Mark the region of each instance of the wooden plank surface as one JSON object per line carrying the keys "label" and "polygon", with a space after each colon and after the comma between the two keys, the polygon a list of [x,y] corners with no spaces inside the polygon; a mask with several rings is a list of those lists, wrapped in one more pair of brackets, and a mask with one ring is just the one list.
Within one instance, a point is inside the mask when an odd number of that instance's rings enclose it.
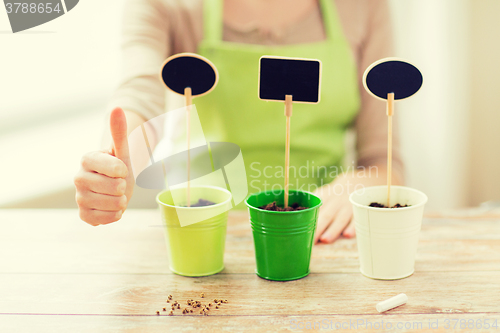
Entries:
{"label": "wooden plank surface", "polygon": [[[168,268],[163,232],[157,210],[129,210],[120,222],[108,226],[92,227],[80,221],[75,210],[1,210],[0,216],[0,332],[43,331],[51,332],[104,331],[130,332],[183,331],[203,330],[210,331],[269,331],[292,330],[320,323],[315,330],[336,330],[350,323],[344,331],[379,331],[382,323],[391,323],[393,331],[424,332],[436,319],[438,327],[432,332],[475,331],[462,325],[482,325],[482,331],[500,331],[500,218],[450,218],[440,216],[424,219],[418,250],[415,275],[397,282],[372,280],[360,275],[355,239],[342,239],[333,244],[314,246],[310,275],[304,279],[288,282],[274,282],[261,279],[254,274],[255,266],[252,237],[246,212],[231,212],[229,221],[225,257],[226,267],[222,273],[210,277],[188,278],[172,274]],[[183,304],[188,299],[199,299],[200,292],[206,293],[206,299],[223,298],[230,301],[207,317],[198,315],[172,316],[157,316],[155,312],[168,304],[164,301],[170,293]],[[409,296],[408,304],[381,315],[375,309],[375,303],[402,292]],[[498,329],[483,329],[487,318],[491,326],[497,319]],[[359,321],[357,327],[352,326],[353,320]],[[394,330],[396,325],[403,325],[402,329]],[[379,328],[366,326],[369,322]]]}

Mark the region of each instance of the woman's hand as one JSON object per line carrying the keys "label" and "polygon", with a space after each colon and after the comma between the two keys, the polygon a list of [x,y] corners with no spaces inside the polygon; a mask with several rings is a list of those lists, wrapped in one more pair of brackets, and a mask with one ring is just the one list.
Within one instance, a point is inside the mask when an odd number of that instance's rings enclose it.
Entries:
{"label": "woman's hand", "polygon": [[85,154],[82,159],[80,169],[74,179],[74,183],[76,187],[76,201],[79,207],[79,215],[82,220],[94,226],[111,223],[120,220],[132,195],[134,184],[134,179],[131,166],[127,134],[127,120],[122,109],[117,108],[110,114],[110,130],[113,142],[112,147],[109,151],[98,151]]}
{"label": "woman's hand", "polygon": [[355,230],[352,222],[352,207],[349,201],[349,196],[354,190],[354,185],[350,183],[350,178],[340,174],[332,183],[323,186],[314,193],[321,198],[323,203],[320,209],[314,240],[314,243],[320,242],[327,243],[332,243],[342,235],[347,238],[351,238],[355,236]]}
{"label": "woman's hand", "polygon": [[[385,167],[371,166],[368,171],[364,170],[354,173],[341,174],[331,183],[321,187],[314,193],[322,199],[323,204],[320,209],[314,242],[332,243],[342,235],[347,238],[351,238],[355,236],[355,230],[353,220],[352,205],[349,200],[349,195],[353,192],[364,187],[383,185],[387,185],[387,172]],[[402,182],[393,172],[392,184],[397,185],[402,184]]]}

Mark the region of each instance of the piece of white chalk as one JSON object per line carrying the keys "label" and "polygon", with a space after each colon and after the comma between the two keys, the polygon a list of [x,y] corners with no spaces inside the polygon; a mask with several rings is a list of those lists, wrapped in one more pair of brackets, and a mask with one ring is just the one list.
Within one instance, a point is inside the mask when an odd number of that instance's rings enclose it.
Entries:
{"label": "piece of white chalk", "polygon": [[403,293],[383,301],[377,304],[376,307],[377,311],[380,313],[384,312],[404,304],[407,303],[408,299],[407,295]]}

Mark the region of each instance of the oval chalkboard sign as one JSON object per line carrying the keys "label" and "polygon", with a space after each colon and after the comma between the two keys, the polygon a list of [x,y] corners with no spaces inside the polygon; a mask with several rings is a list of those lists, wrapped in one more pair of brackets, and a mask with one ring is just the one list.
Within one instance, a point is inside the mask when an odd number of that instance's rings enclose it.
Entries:
{"label": "oval chalkboard sign", "polygon": [[208,93],[215,88],[218,81],[218,73],[216,67],[206,58],[194,53],[179,53],[168,58],[163,65],[161,73],[161,78],[167,88],[178,94],[184,95],[185,88],[190,87],[192,91],[192,96],[200,96]]}
{"label": "oval chalkboard sign", "polygon": [[363,85],[368,92],[375,97],[381,99],[386,100],[389,93],[394,93],[394,99],[399,100],[407,98],[415,94],[421,88],[423,81],[423,77],[420,71],[413,65],[403,60],[395,58],[385,58],[371,64],[366,70],[363,76]]}

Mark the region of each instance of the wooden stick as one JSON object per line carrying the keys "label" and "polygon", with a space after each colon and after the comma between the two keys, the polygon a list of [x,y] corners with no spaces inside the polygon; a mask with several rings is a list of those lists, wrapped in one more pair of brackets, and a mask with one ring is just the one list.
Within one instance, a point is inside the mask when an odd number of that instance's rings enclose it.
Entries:
{"label": "wooden stick", "polygon": [[145,124],[141,124],[141,127],[143,135],[147,148],[150,157],[151,163],[152,166],[155,163],[152,150],[150,146],[146,131],[144,125]]}
{"label": "wooden stick", "polygon": [[[150,155],[151,165],[152,165],[155,163],[152,150],[149,142],[144,124],[139,125],[141,126],[142,131],[148,151],[149,155]],[[168,188],[166,180],[167,180],[166,172],[166,168],[164,164],[163,160],[161,160],[162,168],[164,177],[165,187],[166,191]]]}
{"label": "wooden stick", "polygon": [[387,105],[388,127],[388,142],[387,165],[387,185],[388,189],[387,196],[387,207],[389,208],[391,207],[390,202],[390,191],[392,176],[392,117],[394,113],[394,93],[388,93],[387,98]]}
{"label": "wooden stick", "polygon": [[285,208],[288,208],[288,202],[289,176],[290,154],[290,119],[292,115],[292,95],[286,95],[285,100],[285,105],[286,127],[286,140],[285,163],[285,176],[284,199],[284,204]]}
{"label": "wooden stick", "polygon": [[162,167],[164,176],[165,190],[168,190],[168,185],[166,173],[166,168],[163,160],[161,160]]}
{"label": "wooden stick", "polygon": [[184,91],[185,98],[186,104],[186,108],[187,114],[186,119],[187,119],[186,123],[187,143],[187,207],[190,207],[190,115],[192,100],[192,91],[190,87],[186,87]]}

